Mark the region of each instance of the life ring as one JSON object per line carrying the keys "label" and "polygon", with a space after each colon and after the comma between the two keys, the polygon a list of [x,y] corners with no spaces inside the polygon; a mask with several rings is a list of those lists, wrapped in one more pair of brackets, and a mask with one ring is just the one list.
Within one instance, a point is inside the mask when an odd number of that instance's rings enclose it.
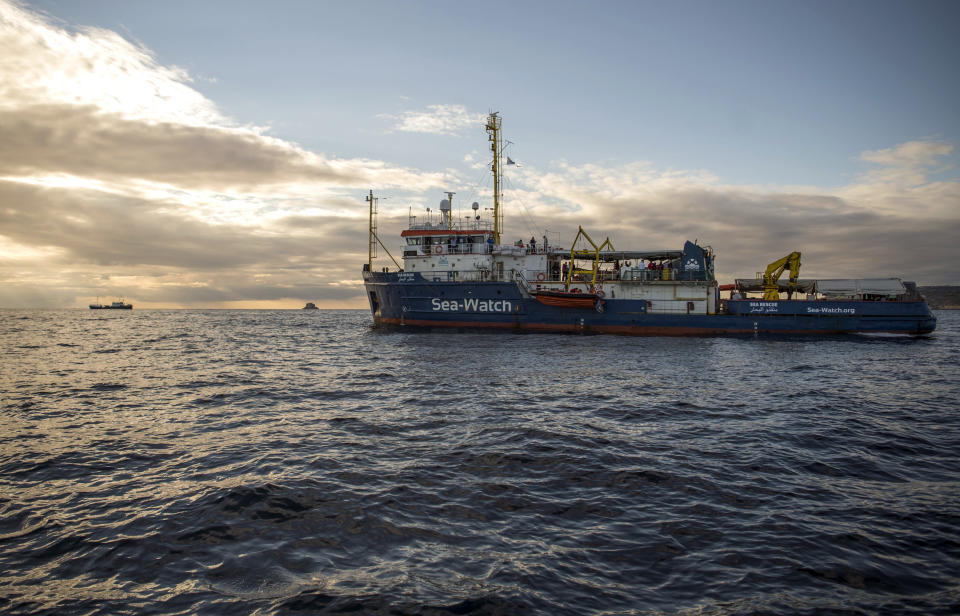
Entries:
{"label": "life ring", "polygon": [[436,245],[434,249],[434,254],[439,255],[443,253],[443,246],[441,245]]}
{"label": "life ring", "polygon": [[539,272],[537,275],[537,281],[544,281],[545,279],[545,275],[543,272]]}
{"label": "life ring", "polygon": [[570,292],[575,293],[579,293],[581,292],[579,288],[574,288],[570,290],[572,291]]}

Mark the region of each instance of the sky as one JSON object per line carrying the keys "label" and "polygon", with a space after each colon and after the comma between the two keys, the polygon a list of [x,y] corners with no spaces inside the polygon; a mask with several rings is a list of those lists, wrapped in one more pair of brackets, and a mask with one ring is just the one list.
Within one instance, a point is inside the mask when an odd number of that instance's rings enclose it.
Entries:
{"label": "sky", "polygon": [[365,308],[360,272],[367,257],[367,191],[379,196],[379,236],[395,255],[410,212],[420,217],[453,190],[456,215],[467,215],[470,202],[492,203],[485,114],[499,111],[511,160],[505,179],[505,241],[547,235],[554,244],[569,246],[580,224],[593,238],[609,237],[618,250],[680,249],[687,238],[714,247],[721,282],[751,276],[793,250],[802,251],[802,278],[898,277],[925,285],[959,284],[960,186],[959,2],[603,1],[424,2],[408,1],[299,2],[64,0],[0,2],[0,308],[68,308],[123,297],[138,308],[299,308],[309,300],[324,308]]}

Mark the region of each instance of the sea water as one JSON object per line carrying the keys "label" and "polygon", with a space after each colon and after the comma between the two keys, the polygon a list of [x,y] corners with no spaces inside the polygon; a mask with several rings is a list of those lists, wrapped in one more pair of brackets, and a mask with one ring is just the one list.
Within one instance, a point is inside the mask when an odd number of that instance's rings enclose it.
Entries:
{"label": "sea water", "polygon": [[960,610],[960,313],[940,310],[938,332],[925,338],[863,336],[694,338],[387,332],[372,329],[369,311],[134,311],[0,311],[0,612],[19,614],[836,614],[949,614]]}

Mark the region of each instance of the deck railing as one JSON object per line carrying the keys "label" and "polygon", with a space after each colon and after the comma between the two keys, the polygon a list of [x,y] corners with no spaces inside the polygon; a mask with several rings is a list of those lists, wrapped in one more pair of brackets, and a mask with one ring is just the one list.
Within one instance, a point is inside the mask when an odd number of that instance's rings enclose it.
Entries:
{"label": "deck railing", "polygon": [[[705,281],[704,272],[684,271],[673,268],[643,270],[631,269],[624,273],[625,277],[621,278],[621,271],[602,270],[598,273],[597,282],[601,284],[616,282],[627,284],[656,282]],[[436,244],[428,246],[408,246],[404,256],[432,256],[482,254],[487,254],[489,250],[487,245],[479,244],[462,244],[456,245]],[[427,276],[448,280],[499,280],[493,272],[485,270],[443,270],[423,274]],[[527,270],[523,280],[527,286],[546,283],[566,283],[566,276],[561,272],[554,274],[549,270],[542,273],[543,279],[539,278],[540,274],[534,270]],[[592,283],[593,279],[592,274],[576,275],[570,281],[574,284]],[[430,250],[435,250],[435,246],[441,246],[441,252],[426,252]],[[416,250],[416,255],[409,254]]]}
{"label": "deck railing", "polygon": [[[456,244],[440,243],[435,243],[427,245],[403,245],[404,254],[416,250],[418,256],[425,256],[449,254],[488,254],[514,256],[520,256],[546,253],[540,247],[533,249],[529,247],[507,246],[492,246],[487,243],[460,243]],[[440,252],[435,251],[440,246]]]}
{"label": "deck railing", "polygon": [[[473,243],[464,243],[460,244],[441,244],[419,245],[404,245],[404,255],[416,248],[417,256],[439,256],[449,254],[454,254],[458,255],[467,254],[490,254],[490,249],[488,244]],[[439,252],[436,251],[439,247]]]}

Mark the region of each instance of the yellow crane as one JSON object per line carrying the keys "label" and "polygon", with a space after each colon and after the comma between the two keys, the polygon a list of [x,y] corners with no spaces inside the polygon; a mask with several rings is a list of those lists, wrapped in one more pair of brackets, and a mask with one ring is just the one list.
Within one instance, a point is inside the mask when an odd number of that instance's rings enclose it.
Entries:
{"label": "yellow crane", "polygon": [[786,256],[771,263],[767,267],[763,279],[765,300],[775,300],[779,299],[779,290],[778,281],[785,269],[789,268],[790,274],[789,280],[790,286],[788,294],[792,294],[796,287],[799,274],[801,253],[795,251]]}
{"label": "yellow crane", "polygon": [[[600,259],[600,252],[606,249],[611,251],[615,250],[608,236],[599,247],[594,242],[583,228],[579,226],[578,233],[574,239],[570,253],[570,266],[567,273],[565,283],[565,290],[569,291],[572,281],[577,275],[590,276],[590,291],[593,292],[596,287],[598,279]],[[580,269],[576,267],[577,260],[593,260],[592,269]],[[585,239],[593,249],[585,248],[577,249],[577,243],[581,237]]]}

